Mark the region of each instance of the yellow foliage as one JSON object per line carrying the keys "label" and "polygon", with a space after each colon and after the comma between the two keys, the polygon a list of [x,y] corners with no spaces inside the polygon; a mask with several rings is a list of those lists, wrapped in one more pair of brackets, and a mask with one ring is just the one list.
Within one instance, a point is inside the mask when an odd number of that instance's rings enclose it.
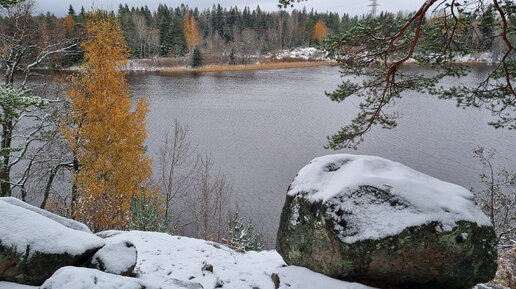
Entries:
{"label": "yellow foliage", "polygon": [[127,62],[128,50],[120,23],[114,18],[98,13],[90,13],[85,26],[86,39],[80,46],[85,52],[84,57],[85,61],[78,74],[70,77],[71,87],[67,94],[73,103],[72,112],[63,131],[73,151],[79,165],[74,174],[74,184],[75,190],[72,194],[73,207],[72,212],[75,218],[87,224],[94,231],[116,228],[125,229],[130,217],[129,209],[131,196],[139,193],[141,187],[151,174],[150,159],[144,155],[144,142],[146,138],[146,128],[145,119],[148,109],[148,102],[146,98],[139,99],[136,103],[136,108],[132,111],[131,96],[127,90],[128,85],[122,68]]}
{"label": "yellow foliage", "polygon": [[328,30],[325,24],[322,20],[318,20],[315,26],[314,27],[313,39],[321,41],[323,39],[327,37]]}
{"label": "yellow foliage", "polygon": [[186,12],[184,16],[184,33],[187,46],[188,49],[190,50],[199,45],[200,41],[198,25],[197,21],[192,17],[190,17],[188,12]]}
{"label": "yellow foliage", "polygon": [[63,25],[67,32],[72,32],[74,29],[74,21],[73,16],[69,15],[67,15],[63,20]]}

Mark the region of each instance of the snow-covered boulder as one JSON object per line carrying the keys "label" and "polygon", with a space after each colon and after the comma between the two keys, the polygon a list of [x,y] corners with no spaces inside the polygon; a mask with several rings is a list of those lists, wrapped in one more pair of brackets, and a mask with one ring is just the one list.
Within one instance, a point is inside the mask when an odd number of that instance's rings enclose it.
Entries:
{"label": "snow-covered boulder", "polygon": [[92,267],[105,272],[125,276],[132,276],[137,260],[137,251],[134,245],[128,241],[116,242],[118,243],[107,244],[94,254],[91,263]]}
{"label": "snow-covered boulder", "polygon": [[[126,289],[161,289],[162,287],[151,282],[134,278],[119,276],[107,273],[94,269],[68,266],[70,267],[64,267],[55,272],[40,288],[41,289],[111,289],[121,288]],[[168,287],[174,289],[185,288],[183,287]]]}
{"label": "snow-covered boulder", "polygon": [[57,270],[63,266],[83,264],[100,248],[104,245],[104,240],[85,230],[82,224],[69,220],[20,202],[15,201],[11,198],[0,198],[0,280],[10,281],[30,285],[40,285]]}
{"label": "snow-covered boulder", "polygon": [[441,181],[411,169],[401,164],[378,157],[340,154],[316,158],[301,170],[290,186],[282,213],[277,238],[277,250],[288,264],[302,266],[326,275],[342,279],[364,279],[411,287],[440,288],[469,288],[478,283],[493,279],[496,269],[496,244],[495,235],[489,220],[475,203],[469,191],[457,185]]}
{"label": "snow-covered boulder", "polygon": [[50,219],[59,223],[62,225],[71,229],[82,231],[89,233],[91,233],[90,229],[84,224],[77,221],[66,218],[52,213],[43,209],[28,204],[17,198],[11,197],[4,197],[0,199],[0,200],[13,205],[32,211]]}

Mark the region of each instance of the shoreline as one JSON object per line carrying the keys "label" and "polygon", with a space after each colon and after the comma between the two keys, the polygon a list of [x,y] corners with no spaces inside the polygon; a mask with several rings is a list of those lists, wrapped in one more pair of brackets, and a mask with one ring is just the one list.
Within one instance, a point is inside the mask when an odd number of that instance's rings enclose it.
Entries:
{"label": "shoreline", "polygon": [[[168,73],[172,74],[191,73],[203,73],[224,72],[247,71],[274,70],[290,69],[316,67],[329,66],[337,66],[341,65],[337,62],[315,60],[309,61],[295,60],[297,61],[280,61],[246,64],[231,65],[227,64],[222,65],[214,64],[210,64],[195,68],[188,66],[181,65],[161,66],[157,66],[132,62],[135,61],[130,59],[123,71],[127,73]],[[457,61],[450,64],[454,64],[472,66],[490,66],[494,64],[486,61]],[[73,73],[78,71],[79,66],[73,66],[71,67],[61,68],[57,70],[66,73]],[[418,62],[408,60],[404,65],[411,66],[417,66]],[[38,67],[33,70],[40,71],[52,71],[50,68]]]}
{"label": "shoreline", "polygon": [[334,66],[339,64],[335,62],[323,61],[290,61],[286,62],[271,62],[242,65],[207,65],[196,68],[185,66],[152,67],[133,67],[129,66],[125,71],[131,73],[147,72],[168,73],[185,73],[189,72],[194,73],[215,72],[238,71],[276,70],[283,69],[303,68],[325,66]]}
{"label": "shoreline", "polygon": [[[243,65],[212,65],[212,64],[194,68],[187,66],[141,67],[129,67],[123,71],[129,73],[196,73],[219,72],[242,71],[276,70],[328,66],[339,66],[340,64],[336,62],[324,61],[290,61],[288,62],[275,62],[259,63]],[[463,62],[453,62],[449,64],[458,65],[478,66],[493,65],[492,63],[483,61],[465,61]],[[420,64],[416,62],[406,62],[404,65],[412,66]]]}

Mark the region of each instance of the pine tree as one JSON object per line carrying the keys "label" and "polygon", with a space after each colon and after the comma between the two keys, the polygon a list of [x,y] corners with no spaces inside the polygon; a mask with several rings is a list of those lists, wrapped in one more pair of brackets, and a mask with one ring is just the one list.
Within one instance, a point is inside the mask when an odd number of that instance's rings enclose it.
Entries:
{"label": "pine tree", "polygon": [[144,143],[146,136],[145,118],[148,110],[148,102],[145,97],[138,100],[133,111],[130,96],[127,90],[127,84],[122,69],[127,60],[128,51],[121,26],[115,17],[96,12],[89,15],[85,28],[86,39],[81,46],[85,51],[85,61],[78,74],[70,77],[71,87],[67,95],[73,103],[72,112],[67,119],[67,126],[63,127],[63,132],[74,154],[74,176],[72,194],[72,213],[74,217],[86,223],[95,231],[113,228],[126,228],[130,217],[129,209],[131,196],[137,194],[143,184],[151,174],[150,159],[144,155]]}
{"label": "pine tree", "polygon": [[170,33],[171,18],[170,13],[166,5],[159,4],[157,14],[159,20],[158,24],[159,28],[159,36],[160,52],[160,56],[167,56],[171,49],[172,45],[171,32]]}
{"label": "pine tree", "polygon": [[162,218],[162,214],[159,206],[158,197],[146,196],[144,187],[141,187],[141,196],[134,196],[130,204],[130,211],[132,216],[132,220],[129,224],[129,229],[134,230],[146,231],[165,232],[172,234],[175,230],[175,226],[168,220]]}
{"label": "pine tree", "polygon": [[11,84],[0,85],[0,106],[1,110],[0,117],[0,125],[3,132],[3,136],[9,136],[2,138],[0,148],[0,156],[1,160],[0,165],[0,189],[0,197],[11,196],[11,183],[9,182],[12,163],[10,159],[12,153],[23,149],[22,144],[17,144],[13,142],[14,124],[18,122],[23,116],[31,113],[36,108],[43,109],[48,103],[48,101],[40,97],[31,95],[31,91],[23,88],[19,89],[13,88]]}
{"label": "pine tree", "polygon": [[495,27],[495,14],[493,6],[489,5],[486,10],[481,16],[481,21],[479,27],[481,33],[482,39],[481,47],[483,50],[487,50],[491,49]]}
{"label": "pine tree", "polygon": [[203,63],[201,51],[199,47],[200,46],[195,46],[192,56],[192,60],[191,64],[194,68],[202,66],[202,61]]}
{"label": "pine tree", "polygon": [[171,51],[175,56],[182,56],[186,53],[187,49],[184,31],[184,27],[183,18],[180,14],[179,8],[177,9],[172,19],[170,27]]}
{"label": "pine tree", "polygon": [[68,11],[68,15],[73,16],[71,17],[76,17],[75,10],[74,10],[72,5],[70,3]]}
{"label": "pine tree", "polygon": [[0,0],[0,6],[5,7],[3,8],[7,8],[11,6],[12,5],[16,4],[20,2],[22,2],[22,0]]}

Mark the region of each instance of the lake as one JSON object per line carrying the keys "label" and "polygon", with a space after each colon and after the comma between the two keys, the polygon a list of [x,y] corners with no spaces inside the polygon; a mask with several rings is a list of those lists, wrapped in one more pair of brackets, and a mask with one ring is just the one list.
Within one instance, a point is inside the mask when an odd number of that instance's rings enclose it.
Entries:
{"label": "lake", "polygon": [[[337,67],[315,67],[309,68],[282,70],[229,72],[193,74],[130,73],[128,77],[134,96],[146,95],[150,101],[150,111],[148,117],[148,145],[150,156],[155,157],[166,132],[171,132],[175,119],[190,126],[192,141],[198,145],[199,152],[209,152],[214,156],[216,168],[230,176],[234,190],[234,197],[242,216],[252,219],[270,247],[274,245],[280,214],[288,187],[299,170],[312,159],[325,154],[346,153],[376,155],[396,161],[434,177],[461,185],[467,188],[480,186],[481,163],[473,157],[473,150],[478,146],[497,149],[494,167],[513,169],[516,162],[516,134],[512,131],[494,129],[486,124],[493,119],[487,110],[457,108],[453,101],[438,100],[436,96],[413,93],[408,93],[389,110],[399,113],[398,127],[393,130],[372,129],[358,150],[346,150],[334,151],[324,149],[326,137],[350,121],[356,115],[358,100],[338,104],[329,100],[324,94],[325,90],[331,91],[341,82]],[[461,82],[478,83],[483,74],[484,68],[477,68]],[[458,80],[447,80],[444,84],[454,83]]]}

